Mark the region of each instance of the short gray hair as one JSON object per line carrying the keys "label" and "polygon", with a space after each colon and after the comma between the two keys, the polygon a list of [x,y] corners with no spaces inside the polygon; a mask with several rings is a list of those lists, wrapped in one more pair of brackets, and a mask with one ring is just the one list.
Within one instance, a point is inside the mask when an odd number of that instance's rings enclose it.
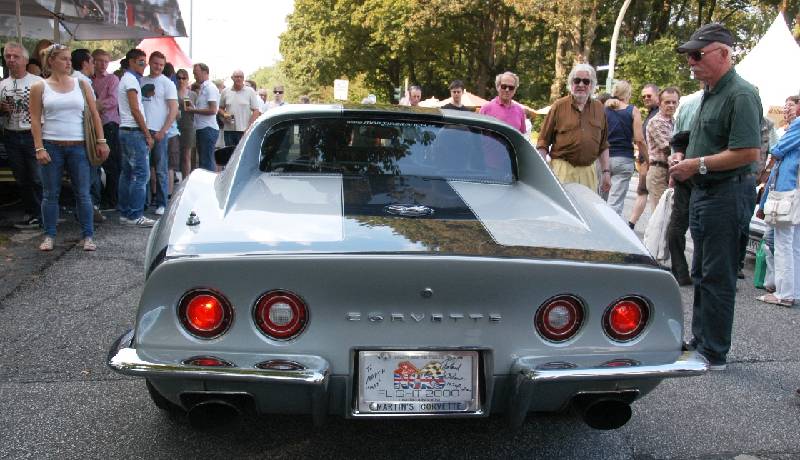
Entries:
{"label": "short gray hair", "polygon": [[502,76],[508,76],[512,77],[515,81],[515,86],[518,87],[519,85],[519,77],[515,74],[513,72],[507,71],[505,72],[497,75],[495,79],[495,88],[499,87],[501,80]]}
{"label": "short gray hair", "polygon": [[21,50],[21,54],[25,59],[29,59],[30,58],[29,53],[26,48],[22,45],[20,43],[11,41],[6,43],[3,49],[3,53],[5,53],[6,49],[11,48],[13,48]]}
{"label": "short gray hair", "polygon": [[571,82],[576,76],[578,72],[588,72],[590,75],[592,89],[597,88],[597,83],[596,72],[593,66],[585,63],[579,63],[574,66],[570,72],[567,81],[567,87],[571,89]]}

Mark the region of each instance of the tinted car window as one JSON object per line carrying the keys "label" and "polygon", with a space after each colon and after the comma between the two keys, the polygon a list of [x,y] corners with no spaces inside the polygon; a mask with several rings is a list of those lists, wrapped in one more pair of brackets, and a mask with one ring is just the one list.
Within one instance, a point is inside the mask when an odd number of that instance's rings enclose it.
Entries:
{"label": "tinted car window", "polygon": [[512,149],[506,139],[491,131],[465,125],[355,119],[311,119],[284,123],[272,128],[262,143],[260,170],[267,172],[336,173],[340,174],[401,175],[508,183],[513,180]]}

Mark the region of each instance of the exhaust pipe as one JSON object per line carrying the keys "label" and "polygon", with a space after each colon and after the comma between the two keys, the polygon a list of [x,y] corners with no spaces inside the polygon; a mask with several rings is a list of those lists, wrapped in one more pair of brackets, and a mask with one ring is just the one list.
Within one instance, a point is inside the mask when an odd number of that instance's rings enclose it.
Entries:
{"label": "exhaust pipe", "polygon": [[580,395],[574,399],[574,404],[586,424],[592,428],[602,430],[610,430],[617,429],[623,426],[630,420],[632,413],[630,403],[622,399],[621,395],[613,394],[601,395]]}
{"label": "exhaust pipe", "polygon": [[192,427],[199,430],[205,430],[226,425],[231,423],[241,415],[241,410],[236,405],[224,400],[218,399],[209,399],[198,403],[191,406],[187,413],[188,420]]}

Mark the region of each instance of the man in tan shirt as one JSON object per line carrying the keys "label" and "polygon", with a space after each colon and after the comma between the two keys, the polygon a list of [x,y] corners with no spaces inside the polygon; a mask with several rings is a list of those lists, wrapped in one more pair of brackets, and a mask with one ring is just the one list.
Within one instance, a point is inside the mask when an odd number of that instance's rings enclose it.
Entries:
{"label": "man in tan shirt", "polygon": [[537,144],[537,149],[543,158],[551,157],[551,168],[558,179],[563,183],[575,182],[580,183],[595,191],[598,190],[595,163],[599,158],[602,168],[602,176],[601,191],[607,191],[610,187],[610,178],[607,124],[603,104],[590,97],[596,85],[596,76],[594,68],[587,64],[577,64],[569,74],[568,83],[571,94],[560,99],[553,103],[543,123]]}

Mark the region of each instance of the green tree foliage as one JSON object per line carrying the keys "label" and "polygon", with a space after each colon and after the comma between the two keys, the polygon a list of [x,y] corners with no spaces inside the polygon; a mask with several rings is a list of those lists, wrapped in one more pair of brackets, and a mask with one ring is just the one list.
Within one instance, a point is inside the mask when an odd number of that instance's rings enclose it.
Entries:
{"label": "green tree foliage", "polygon": [[[517,73],[521,80],[516,99],[533,106],[541,105],[565,93],[564,77],[574,62],[588,62],[594,65],[606,64],[615,20],[624,0],[574,2],[569,0],[366,0],[358,2],[346,0],[296,0],[294,12],[287,20],[288,29],[280,38],[286,78],[304,92],[322,95],[335,79],[345,77],[353,82],[360,78],[383,101],[389,101],[394,89],[405,81],[423,86],[423,97],[447,98],[447,84],[454,79],[464,80],[469,91],[487,98],[494,97],[494,75],[507,70]],[[698,26],[713,21],[725,23],[737,36],[737,52],[741,54],[750,49],[769,26],[781,6],[782,0],[638,0],[632,3],[623,21],[619,39],[617,77],[631,80],[637,88],[646,81],[654,81],[661,85],[675,84],[685,90],[694,88],[684,62],[670,47],[687,39]],[[800,0],[784,1],[787,21],[792,25],[800,9]]]}
{"label": "green tree foliage", "polygon": [[670,37],[666,37],[657,40],[651,44],[633,47],[622,54],[618,62],[616,77],[630,82],[632,87],[632,100],[636,101],[637,96],[645,84],[653,83],[662,88],[669,86],[674,86],[680,88],[682,94],[687,94],[698,90],[698,82],[690,78],[690,72],[685,59],[682,55],[675,53],[675,47],[679,45],[677,39]]}

